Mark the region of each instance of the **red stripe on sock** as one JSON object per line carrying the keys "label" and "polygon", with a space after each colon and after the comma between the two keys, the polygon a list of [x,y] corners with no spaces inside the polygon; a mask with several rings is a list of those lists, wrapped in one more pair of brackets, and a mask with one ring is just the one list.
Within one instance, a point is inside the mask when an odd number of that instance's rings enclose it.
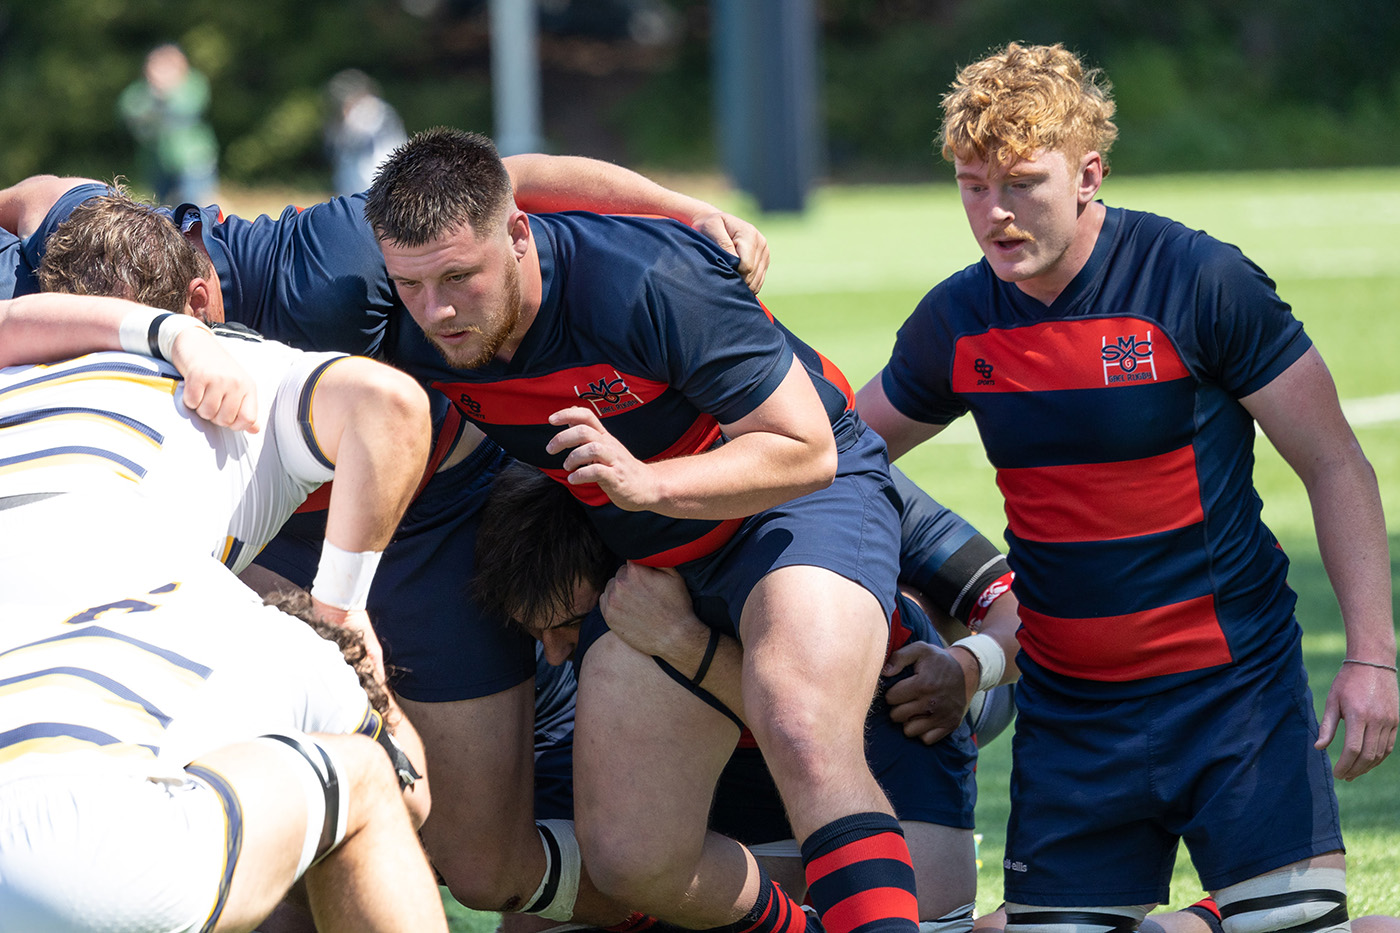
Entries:
{"label": "red stripe on sock", "polygon": [[806,916],[795,901],[775,882],[769,881],[770,889],[770,898],[763,917],[739,933],[803,933],[806,927]]}
{"label": "red stripe on sock", "polygon": [[859,861],[878,859],[894,859],[910,864],[909,849],[903,835],[891,832],[883,832],[876,835],[850,842],[809,862],[805,871],[810,882]]}
{"label": "red stripe on sock", "polygon": [[865,890],[852,895],[833,906],[822,914],[821,920],[825,933],[846,933],[868,922],[873,918],[903,917],[918,925],[917,899],[912,892],[896,887]]}

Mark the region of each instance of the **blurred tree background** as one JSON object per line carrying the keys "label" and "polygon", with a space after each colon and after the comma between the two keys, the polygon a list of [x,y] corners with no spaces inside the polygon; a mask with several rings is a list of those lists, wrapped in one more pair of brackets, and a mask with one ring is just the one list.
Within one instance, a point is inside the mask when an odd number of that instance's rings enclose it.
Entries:
{"label": "blurred tree background", "polygon": [[[1112,160],[1122,173],[1396,164],[1400,155],[1400,4],[1392,0],[1155,0],[1040,0],[816,0],[821,17],[826,178],[841,181],[924,179],[944,173],[931,141],[939,120],[938,100],[958,66],[1007,41],[1064,42],[1107,71],[1116,89],[1122,135]],[[114,110],[117,95],[140,73],[142,58],[158,42],[177,42],[214,86],[209,118],[219,139],[224,182],[326,188],[330,172],[322,146],[326,80],[342,68],[358,67],[376,79],[411,131],[440,123],[490,131],[489,35],[485,0],[47,0],[43,3],[0,1],[0,183],[38,172],[105,176],[134,173],[134,143]],[[609,158],[652,172],[716,170],[710,83],[710,12],[707,0],[540,0],[544,131],[548,150]]]}

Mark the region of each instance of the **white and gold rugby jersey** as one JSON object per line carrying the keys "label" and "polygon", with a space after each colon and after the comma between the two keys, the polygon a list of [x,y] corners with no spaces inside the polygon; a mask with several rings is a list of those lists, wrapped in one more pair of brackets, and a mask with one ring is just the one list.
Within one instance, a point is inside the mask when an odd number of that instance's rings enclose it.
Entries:
{"label": "white and gold rugby jersey", "polygon": [[55,769],[105,767],[153,777],[174,776],[190,761],[220,746],[285,731],[377,734],[381,722],[339,650],[299,620],[264,605],[226,569],[203,557],[152,575],[149,570],[132,576],[129,587],[92,606],[66,602],[60,597],[7,605],[0,633],[0,778]]}
{"label": "white and gold rugby jersey", "polygon": [[[310,411],[318,379],[343,354],[307,353],[249,335],[226,338],[225,347],[255,377],[264,429],[256,434],[230,431],[204,422],[183,406],[178,375],[168,363],[129,353],[96,353],[49,365],[0,368],[0,526],[15,526],[31,537],[22,543],[9,536],[9,558],[32,559],[49,547],[61,555],[94,535],[115,540],[111,546],[120,550],[123,532],[141,540],[157,527],[163,551],[176,552],[185,545],[214,556],[236,572],[246,567],[312,490],[332,477],[333,465],[320,448]],[[56,496],[36,518],[32,500]],[[0,567],[0,592],[9,580]]]}

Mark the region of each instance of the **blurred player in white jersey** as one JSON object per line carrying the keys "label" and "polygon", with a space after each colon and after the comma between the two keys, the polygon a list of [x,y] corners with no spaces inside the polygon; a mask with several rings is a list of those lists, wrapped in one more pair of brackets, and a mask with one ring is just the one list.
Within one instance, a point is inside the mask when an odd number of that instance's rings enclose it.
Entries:
{"label": "blurred player in white jersey", "polygon": [[[66,930],[141,931],[250,930],[270,911],[304,872],[313,913],[326,930],[347,910],[371,930],[445,930],[437,888],[393,779],[395,771],[414,773],[337,648],[282,612],[267,607],[215,561],[203,559],[123,562],[129,582],[102,604],[88,605],[51,592],[42,602],[7,598],[0,637],[0,930],[33,933]],[[410,730],[399,733],[416,758],[422,749]]]}
{"label": "blurred player in white jersey", "polygon": [[[100,297],[41,295],[0,306],[0,363],[17,363],[110,346],[177,360],[199,374],[192,397],[168,363],[130,353],[106,353],[0,370],[0,505],[7,530],[0,542],[0,734],[0,930],[250,930],[316,858],[325,857],[307,877],[312,909],[328,929],[347,910],[367,930],[446,930],[437,890],[383,751],[349,733],[370,725],[364,696],[333,685],[356,683],[347,667],[296,622],[271,617],[210,552],[233,568],[247,562],[309,491],[334,472],[337,478],[317,594],[321,614],[337,622],[361,609],[375,563],[421,475],[427,447],[427,400],[408,378],[371,361],[332,354],[310,356],[259,341],[215,341],[191,318]],[[93,267],[150,269],[170,279],[158,256],[182,258],[190,246],[164,218],[125,198],[112,202],[123,224],[148,224],[157,246],[74,266],[87,278],[74,290],[145,299],[143,289],[114,274],[90,288]],[[194,417],[185,402],[227,424],[263,428],[248,435]],[[198,276],[188,279],[184,312],[200,301]],[[412,792],[417,822],[427,813],[426,787]],[[82,223],[113,227],[102,206]],[[229,365],[230,354],[250,364],[251,380]],[[391,897],[377,881],[383,871],[394,878]],[[170,871],[152,879],[153,858]],[[122,242],[141,242],[123,226]]]}
{"label": "blurred player in white jersey", "polygon": [[[33,369],[5,369],[0,382],[0,493],[10,504],[49,497],[11,516],[33,540],[10,534],[0,546],[0,587],[54,585],[55,567],[29,565],[43,547],[75,547],[68,525],[93,513],[85,498],[99,498],[109,520],[96,528],[84,522],[84,547],[107,555],[133,547],[100,540],[107,533],[127,542],[144,531],[143,516],[174,510],[181,521],[158,532],[160,546],[182,554],[187,547],[213,554],[236,572],[246,566],[308,493],[335,474],[321,567],[313,591],[319,614],[361,630],[376,657],[379,649],[362,609],[374,568],[422,474],[430,429],[423,391],[404,374],[367,359],[336,354],[306,354],[242,331],[213,342],[197,319],[222,320],[217,294],[204,275],[209,263],[155,210],[121,195],[91,199],[75,210],[51,240],[39,275],[50,293],[0,302],[0,364],[62,361]],[[177,371],[170,364],[126,354],[63,360],[88,350],[134,350],[182,363],[191,380],[176,394]],[[127,297],[172,312],[165,314],[120,301],[77,300],[74,295]],[[135,496],[112,497],[112,491],[135,486]],[[222,429],[267,425],[257,434]],[[94,577],[109,561],[104,558],[88,569]],[[191,407],[212,423],[193,418]],[[196,430],[170,430],[177,423]]]}

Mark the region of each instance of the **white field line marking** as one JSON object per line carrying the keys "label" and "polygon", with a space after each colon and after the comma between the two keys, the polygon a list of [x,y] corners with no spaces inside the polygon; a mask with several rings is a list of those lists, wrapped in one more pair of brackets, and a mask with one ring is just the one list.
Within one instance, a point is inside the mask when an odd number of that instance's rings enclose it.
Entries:
{"label": "white field line marking", "polygon": [[1354,426],[1367,426],[1387,423],[1400,420],[1400,392],[1384,395],[1351,400],[1342,402],[1342,408],[1349,422]]}

